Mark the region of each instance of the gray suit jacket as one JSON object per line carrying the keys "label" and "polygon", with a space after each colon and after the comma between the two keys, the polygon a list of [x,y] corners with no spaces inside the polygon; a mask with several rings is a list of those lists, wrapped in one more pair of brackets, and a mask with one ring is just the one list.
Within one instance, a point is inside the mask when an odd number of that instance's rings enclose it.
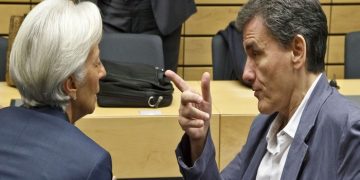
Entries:
{"label": "gray suit jacket", "polygon": [[112,170],[110,154],[85,135],[76,127],[68,122],[65,114],[59,109],[47,107],[29,109],[20,107],[5,108],[0,110],[0,179],[3,180],[95,180],[112,180]]}
{"label": "gray suit jacket", "polygon": [[[360,179],[360,109],[358,105],[349,101],[344,97],[338,93],[336,89],[329,86],[325,75],[322,75],[311,96],[305,108],[292,144],[290,148],[281,179],[283,180],[296,179],[302,179],[306,180],[313,179],[325,180],[338,179]],[[250,180],[256,178],[257,170],[266,151],[267,142],[265,137],[271,123],[276,116],[276,113],[271,115],[260,115],[254,120],[249,133],[247,141],[242,150],[220,174],[215,161],[215,150],[210,135],[208,136],[203,153],[190,169],[188,166],[190,155],[188,138],[185,134],[176,151],[181,172],[185,179],[221,180]]]}

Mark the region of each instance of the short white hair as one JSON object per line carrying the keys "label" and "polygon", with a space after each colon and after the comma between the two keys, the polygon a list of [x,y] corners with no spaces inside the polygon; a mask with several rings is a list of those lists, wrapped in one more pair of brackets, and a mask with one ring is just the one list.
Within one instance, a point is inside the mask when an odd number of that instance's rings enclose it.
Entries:
{"label": "short white hair", "polygon": [[44,0],[31,10],[24,20],[14,41],[10,57],[10,70],[11,76],[21,95],[25,105],[29,107],[38,106],[49,106],[60,107],[65,110],[70,98],[68,94],[65,93],[63,84],[67,78],[73,75],[78,82],[82,83],[86,74],[85,65],[86,60],[92,48],[100,42],[102,34],[102,22],[100,13],[98,7],[91,2],[83,2],[75,3],[69,0]]}

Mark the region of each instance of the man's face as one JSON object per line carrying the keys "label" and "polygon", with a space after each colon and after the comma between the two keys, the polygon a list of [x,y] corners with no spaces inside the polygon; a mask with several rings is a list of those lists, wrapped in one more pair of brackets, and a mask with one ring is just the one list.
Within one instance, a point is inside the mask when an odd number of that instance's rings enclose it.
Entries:
{"label": "man's face", "polygon": [[261,113],[269,114],[275,112],[287,111],[291,98],[294,87],[294,75],[292,65],[292,50],[285,48],[278,43],[263,24],[263,18],[256,16],[246,24],[243,30],[244,47],[247,54],[247,60],[244,71],[243,79],[251,83],[254,95],[258,100],[258,108]]}

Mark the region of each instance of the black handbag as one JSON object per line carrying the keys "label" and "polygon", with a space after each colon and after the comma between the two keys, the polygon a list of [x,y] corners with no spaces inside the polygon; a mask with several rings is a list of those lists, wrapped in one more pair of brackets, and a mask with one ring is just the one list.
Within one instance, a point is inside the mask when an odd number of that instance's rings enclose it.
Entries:
{"label": "black handbag", "polygon": [[100,89],[97,101],[99,106],[104,107],[153,107],[153,108],[169,106],[172,101],[172,94],[174,89],[169,79],[166,78],[164,74],[164,70],[160,68],[145,64],[140,64],[120,62],[114,62],[103,60],[101,60],[107,72],[107,76],[100,80]]}

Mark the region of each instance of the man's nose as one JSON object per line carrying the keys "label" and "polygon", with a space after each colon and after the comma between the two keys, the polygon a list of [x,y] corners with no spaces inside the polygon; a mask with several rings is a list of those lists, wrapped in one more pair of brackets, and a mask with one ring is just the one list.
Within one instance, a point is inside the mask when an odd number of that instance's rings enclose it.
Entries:
{"label": "man's nose", "polygon": [[252,60],[251,60],[248,58],[245,65],[242,78],[243,78],[243,79],[247,84],[251,85],[255,80],[256,74],[255,76],[254,66]]}

